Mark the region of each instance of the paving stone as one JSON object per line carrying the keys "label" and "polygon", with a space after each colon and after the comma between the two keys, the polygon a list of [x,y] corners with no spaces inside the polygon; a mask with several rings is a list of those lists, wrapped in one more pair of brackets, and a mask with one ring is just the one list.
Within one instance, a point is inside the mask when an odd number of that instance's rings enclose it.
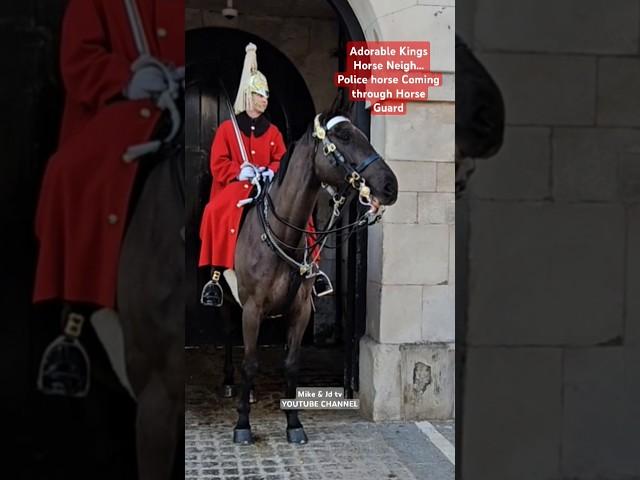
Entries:
{"label": "paving stone", "polygon": [[[256,442],[249,446],[234,445],[231,440],[233,424],[236,418],[235,399],[222,399],[218,387],[221,381],[222,353],[220,349],[191,349],[186,352],[188,368],[197,366],[199,371],[192,375],[186,389],[187,394],[185,464],[186,478],[194,480],[241,480],[352,480],[356,479],[379,480],[399,479],[408,480],[423,480],[422,472],[429,472],[429,480],[453,479],[453,466],[439,457],[439,451],[417,429],[414,423],[372,423],[360,417],[357,411],[303,411],[300,416],[310,440],[308,444],[301,446],[288,445],[285,435],[286,421],[278,406],[283,380],[275,366],[281,364],[283,350],[277,347],[260,351],[261,368],[256,384],[258,403],[252,406],[251,420]],[[336,358],[336,352],[315,349],[307,355],[314,359],[315,367],[303,362],[300,385],[339,386],[342,376],[341,361],[334,367],[318,368],[318,358],[324,356],[328,362]],[[426,463],[422,448],[430,448],[430,454],[438,461],[433,465]],[[241,350],[234,353],[239,365]]]}

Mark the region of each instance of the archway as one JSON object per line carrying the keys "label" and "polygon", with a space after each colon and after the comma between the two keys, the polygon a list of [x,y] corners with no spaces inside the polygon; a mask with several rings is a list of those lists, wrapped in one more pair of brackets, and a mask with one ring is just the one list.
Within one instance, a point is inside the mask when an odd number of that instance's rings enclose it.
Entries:
{"label": "archway", "polygon": [[[230,22],[220,17],[216,21],[208,17],[209,23],[201,21],[190,26],[187,21],[187,134],[186,143],[191,197],[188,201],[188,265],[195,265],[199,246],[197,223],[208,197],[210,182],[208,159],[209,149],[216,125],[227,116],[226,106],[220,100],[219,77],[225,77],[223,83],[230,96],[234,98],[241,69],[244,47],[249,40],[258,45],[260,69],[267,75],[273,95],[269,111],[272,121],[281,129],[288,142],[297,138],[295,121],[302,118],[303,129],[313,119],[313,102],[308,112],[302,106],[299,99],[309,95],[309,91],[305,91],[297,68],[302,68],[304,79],[309,81],[310,73],[290,51],[296,48],[288,48],[277,42],[278,34],[265,32],[265,28],[254,23],[231,22],[237,29],[223,28]],[[344,364],[344,385],[350,389],[358,389],[358,345],[366,326],[367,234],[363,232],[352,236],[337,250],[331,266],[337,295],[330,305],[325,304],[317,315],[316,330],[321,330],[325,322],[335,330],[328,334],[342,345]],[[332,72],[343,68],[346,42],[350,40],[364,40],[364,34],[348,2],[342,0],[318,1],[307,8],[323,6],[325,16],[331,16],[336,25],[335,37],[325,34],[311,39],[312,48],[318,52],[332,49],[335,63],[328,71]],[[188,286],[189,297],[186,339],[187,345],[219,344],[213,312],[198,305],[199,290],[206,280],[206,270],[190,274]],[[361,103],[355,107],[354,122],[368,135],[370,127],[369,114]],[[247,5],[250,14],[271,14],[278,9],[279,2],[272,4],[255,4],[259,12]],[[291,118],[289,99],[295,99],[296,119]],[[321,100],[315,95],[316,107],[320,110],[326,106],[326,98]],[[214,11],[220,2],[212,1],[206,4],[207,11]],[[282,331],[272,337],[274,343],[281,343]],[[353,204],[347,216],[355,217],[357,205]],[[313,325],[308,331],[306,339],[313,339],[314,329]],[[333,89],[330,78],[322,80]],[[307,85],[317,94],[317,85]],[[275,46],[287,53],[274,51]],[[290,22],[298,23],[297,17]],[[285,88],[277,93],[276,88]]]}

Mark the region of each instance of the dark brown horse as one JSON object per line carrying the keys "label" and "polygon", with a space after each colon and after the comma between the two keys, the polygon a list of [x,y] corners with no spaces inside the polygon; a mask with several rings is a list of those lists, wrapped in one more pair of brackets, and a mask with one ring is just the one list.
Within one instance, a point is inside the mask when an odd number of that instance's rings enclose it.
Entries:
{"label": "dark brown horse", "polygon": [[139,480],[166,480],[183,477],[181,456],[184,439],[184,376],[185,278],[184,153],[181,143],[182,135],[178,135],[174,143],[164,147],[149,166],[124,238],[120,260],[118,284],[118,312],[124,335],[127,375],[137,401],[136,438]]}
{"label": "dark brown horse", "polygon": [[[238,238],[235,262],[239,299],[243,307],[242,324],[244,355],[242,366],[242,381],[238,403],[238,419],[234,431],[234,443],[252,443],[250,420],[250,395],[258,368],[257,341],[262,320],[269,315],[282,315],[282,320],[288,322],[287,349],[285,362],[286,398],[295,398],[301,341],[309,320],[312,306],[311,298],[314,279],[306,269],[305,254],[306,237],[304,229],[320,195],[323,184],[329,185],[338,191],[348,191],[371,206],[369,214],[377,215],[384,205],[391,205],[396,201],[398,186],[396,177],[384,160],[377,154],[367,138],[348,118],[339,98],[331,109],[318,117],[299,141],[289,159],[282,167],[255,207],[248,211]],[[292,443],[307,443],[307,438],[296,410],[286,410],[288,441]],[[228,341],[225,368],[225,384],[232,384],[233,368],[231,364],[230,345]]]}

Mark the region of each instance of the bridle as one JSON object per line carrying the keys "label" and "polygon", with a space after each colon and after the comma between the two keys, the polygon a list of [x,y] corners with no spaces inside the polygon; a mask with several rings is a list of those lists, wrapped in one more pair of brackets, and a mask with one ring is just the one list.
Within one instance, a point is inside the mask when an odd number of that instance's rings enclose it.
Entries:
{"label": "bridle", "polygon": [[[364,179],[361,175],[367,168],[381,158],[376,152],[372,154],[354,168],[336,146],[329,138],[329,133],[336,124],[350,121],[347,117],[337,116],[330,119],[325,123],[320,124],[320,113],[314,118],[314,130],[311,136],[316,139],[313,155],[314,168],[319,145],[322,145],[324,156],[333,158],[336,166],[344,170],[347,185],[339,192],[330,185],[323,183],[322,187],[332,198],[332,215],[324,229],[312,231],[293,225],[277,213],[270,192],[271,184],[258,198],[257,212],[264,231],[261,238],[274,252],[281,259],[307,279],[322,275],[331,286],[330,278],[317,266],[317,259],[324,248],[335,248],[326,245],[329,234],[348,231],[347,238],[356,231],[363,229],[380,221],[385,208],[381,206],[376,212],[369,210],[361,215],[353,222],[343,226],[335,228],[335,223],[341,215],[342,209],[346,203],[346,196],[349,189],[354,189],[358,194],[359,202],[363,205],[371,207],[371,192]],[[287,227],[303,234],[303,247],[289,245],[278,237],[273,230],[269,221],[270,215]],[[284,250],[303,251],[303,260],[299,262]],[[315,235],[316,239],[311,245],[306,245],[308,235]],[[317,248],[315,255],[311,259],[311,253]],[[325,293],[331,293],[331,288]]]}
{"label": "bridle", "polygon": [[[329,139],[328,134],[333,127],[341,123],[347,122],[352,123],[347,117],[341,116],[337,116],[332,118],[322,125],[320,122],[320,114],[317,114],[314,119],[314,130],[312,136],[318,140],[322,145],[324,155],[333,158],[336,165],[342,168],[345,172],[345,179],[350,186],[358,192],[360,203],[367,206],[371,206],[371,195],[370,190],[361,174],[371,165],[381,158],[375,151],[366,159],[354,168],[345,158],[334,143]],[[316,143],[314,150],[314,163],[317,152],[318,143]],[[327,185],[323,183],[323,188],[327,191]]]}

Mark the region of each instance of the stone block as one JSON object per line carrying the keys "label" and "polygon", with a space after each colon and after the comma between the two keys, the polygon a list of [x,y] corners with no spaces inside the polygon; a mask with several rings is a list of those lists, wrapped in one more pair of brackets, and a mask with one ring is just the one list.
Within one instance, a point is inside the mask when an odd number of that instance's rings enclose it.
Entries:
{"label": "stone block", "polygon": [[594,204],[504,204],[476,201],[471,204],[471,231],[469,261],[469,322],[468,341],[475,345],[590,345],[619,341],[623,332],[624,273],[625,269],[624,245],[625,225],[623,206]]}
{"label": "stone block", "polygon": [[560,199],[590,201],[616,201],[619,197],[619,191],[618,164],[621,153],[627,152],[632,149],[640,149],[640,131],[632,129],[600,129],[596,128],[580,129],[559,128],[554,132],[553,145],[554,197]]}
{"label": "stone block", "polygon": [[438,342],[455,342],[455,295],[454,286],[450,285],[440,285],[438,286],[429,286],[423,287],[422,294],[422,340],[429,343]]}
{"label": "stone block", "polygon": [[422,305],[422,287],[417,285],[385,285],[381,288],[379,327],[379,337],[373,339],[384,343],[409,343],[421,341]]}
{"label": "stone block", "polygon": [[422,224],[453,224],[455,221],[455,197],[453,193],[418,193],[418,222]]}
{"label": "stone block", "polygon": [[418,211],[418,194],[415,192],[400,192],[396,203],[387,209],[382,220],[386,223],[402,223],[406,224],[417,223]]}
{"label": "stone block", "polygon": [[455,165],[452,161],[451,163],[437,163],[437,192],[455,192]]}
{"label": "stone block", "polygon": [[598,64],[597,120],[599,125],[632,127],[630,126],[640,126],[640,99],[637,93],[637,87],[640,83],[640,60],[636,58],[601,58]]}
{"label": "stone block", "polygon": [[[310,33],[314,22],[309,19],[299,18],[294,21],[284,21],[281,27],[277,31],[278,40],[277,45],[279,45],[282,52],[286,54],[288,58],[298,65],[302,63],[309,51]],[[327,22],[317,21],[318,25],[314,28],[320,32],[326,32],[327,28],[323,28]]]}
{"label": "stone block", "polygon": [[453,103],[447,102],[424,102],[422,103],[409,103],[407,107],[407,114],[400,116],[391,116],[386,118],[386,149],[385,153],[388,158],[396,160],[406,160],[444,162],[454,162],[455,112],[455,107]]}
{"label": "stone block", "polygon": [[635,205],[630,207],[627,214],[628,230],[628,237],[627,242],[628,248],[627,267],[626,290],[626,302],[625,345],[629,345],[640,349],[640,295],[637,294],[640,292],[640,205]]}
{"label": "stone block", "polygon": [[455,350],[453,345],[412,344],[414,345],[400,345],[401,362],[402,400],[402,420],[441,420],[453,418],[455,402]]}
{"label": "stone block", "polygon": [[433,87],[428,89],[427,96],[428,101],[433,102],[455,102],[455,74],[451,72],[438,72],[442,74],[442,82],[439,87]]}
{"label": "stone block", "polygon": [[562,441],[563,449],[562,471],[568,478],[633,478],[640,473],[640,458],[637,453],[640,442],[640,392],[638,388],[637,369],[640,351],[617,347],[601,347],[584,349],[568,349],[565,354],[563,437]]}
{"label": "stone block", "polygon": [[465,373],[465,386],[462,400],[464,413],[462,428],[465,433],[462,439],[463,463],[456,466],[464,472],[464,479],[519,480],[535,480],[564,478],[559,471],[562,412],[562,354],[560,349],[546,349],[485,347],[468,349]]}
{"label": "stone block", "polygon": [[491,74],[501,89],[506,107],[507,123],[514,125],[593,125],[595,121],[596,71],[596,59],[584,56],[497,53],[477,55]]}
{"label": "stone block", "polygon": [[477,0],[457,0],[456,23],[456,34],[459,35],[468,46],[473,49],[475,43],[474,26],[476,14],[476,6]]}
{"label": "stone block", "polygon": [[505,132],[504,142],[501,149],[495,157],[476,160],[476,169],[469,183],[470,194],[475,197],[491,199],[541,199],[548,198],[551,194],[551,129],[547,128],[508,126]]}
{"label": "stone block", "polygon": [[359,367],[360,387],[359,395],[360,403],[360,411],[365,417],[374,421],[397,420],[401,419],[402,390],[401,385],[401,357],[398,345],[389,345],[378,343],[366,334],[360,341]]}
{"label": "stone block", "polygon": [[620,199],[625,202],[640,202],[640,150],[637,152],[625,152],[620,155],[619,174],[619,191]]}
{"label": "stone block", "polygon": [[436,176],[436,163],[430,162],[395,161],[388,161],[390,167],[394,172],[397,178],[400,192],[435,192],[437,183]]}
{"label": "stone block", "polygon": [[382,285],[435,285],[445,283],[448,277],[449,245],[449,225],[415,225],[383,224],[384,235]]}
{"label": "stone block", "polygon": [[604,1],[600,0],[571,0],[559,2],[552,0],[527,0],[516,2],[505,0],[482,0],[476,16],[475,31],[478,43],[486,49],[498,50],[547,52],[556,53],[632,54],[637,53],[639,34],[639,14],[638,3],[625,0]]}
{"label": "stone block", "polygon": [[401,40],[410,41],[427,40],[431,42],[431,61],[430,68],[435,71],[446,71],[451,72],[455,71],[454,52],[455,7],[443,5],[415,5],[411,7],[402,9],[388,1],[383,3],[394,10],[387,15],[377,18],[376,22],[364,30],[367,38],[374,39],[373,30],[378,31],[379,39],[390,40]]}

